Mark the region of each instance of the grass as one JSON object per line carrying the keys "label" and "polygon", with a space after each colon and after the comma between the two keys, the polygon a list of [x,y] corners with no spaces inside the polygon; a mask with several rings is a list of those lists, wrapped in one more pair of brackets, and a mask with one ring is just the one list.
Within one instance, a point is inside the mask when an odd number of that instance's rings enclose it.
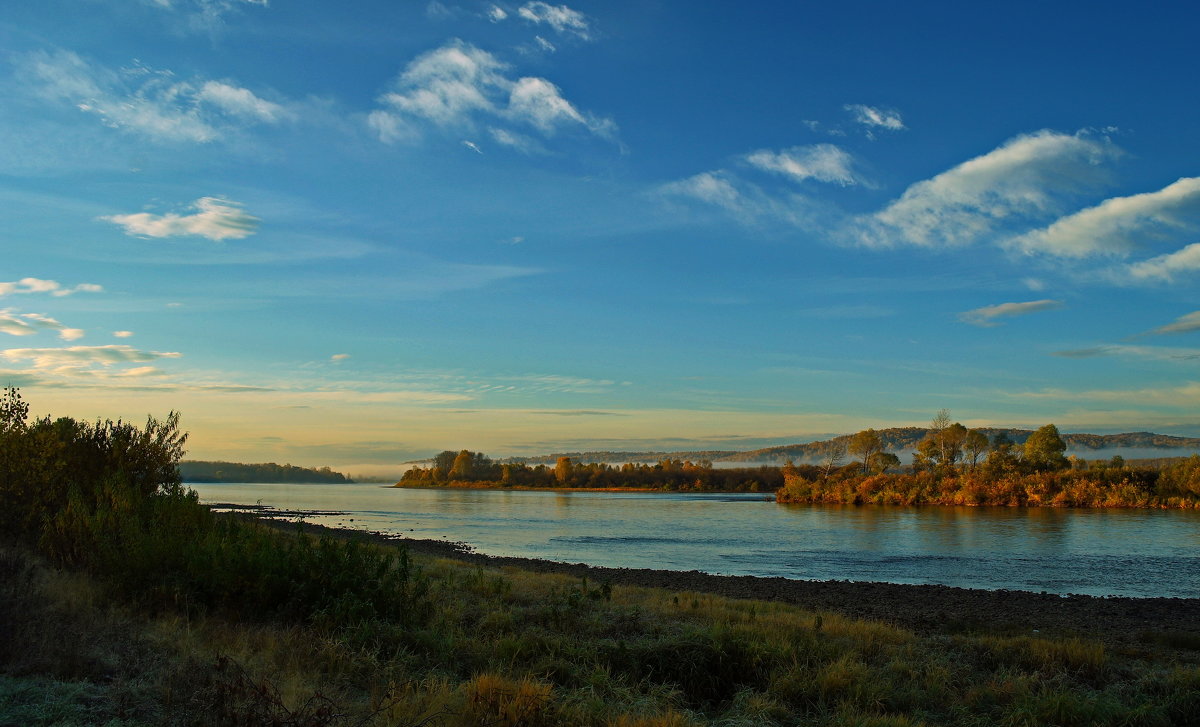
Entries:
{"label": "grass", "polygon": [[0,554],[0,724],[388,725],[468,726],[497,725],[629,727],[712,725],[1167,725],[1192,723],[1200,710],[1200,670],[1186,649],[1169,661],[1074,636],[985,633],[917,634],[897,627],[769,602],[728,599],[707,594],[608,585],[508,568],[484,568],[449,559],[414,558],[411,566],[429,610],[423,618],[252,618],[236,610],[171,608],[123,599],[92,576],[55,568],[26,551],[9,549]]}

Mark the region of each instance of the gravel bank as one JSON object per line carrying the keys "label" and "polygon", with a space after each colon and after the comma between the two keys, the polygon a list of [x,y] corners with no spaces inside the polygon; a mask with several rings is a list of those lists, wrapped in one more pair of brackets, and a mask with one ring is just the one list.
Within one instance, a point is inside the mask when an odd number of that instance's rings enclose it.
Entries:
{"label": "gravel bank", "polygon": [[[1074,634],[1116,643],[1151,645],[1167,634],[1172,642],[1200,643],[1200,598],[1143,598],[1068,596],[1020,591],[969,589],[936,585],[912,585],[841,581],[811,581],[769,577],[711,575],[697,571],[609,568],[525,558],[491,556],[471,551],[465,544],[442,540],[414,539],[358,530],[332,528],[304,522],[304,531],[388,544],[404,544],[411,553],[450,558],[493,568],[510,566],[534,572],[564,574],[593,582],[707,593],[730,597],[786,602],[811,609],[836,612],[855,617],[888,622],[926,633],[981,629],[1005,632]],[[282,529],[296,530],[296,523],[266,520],[262,521]]]}

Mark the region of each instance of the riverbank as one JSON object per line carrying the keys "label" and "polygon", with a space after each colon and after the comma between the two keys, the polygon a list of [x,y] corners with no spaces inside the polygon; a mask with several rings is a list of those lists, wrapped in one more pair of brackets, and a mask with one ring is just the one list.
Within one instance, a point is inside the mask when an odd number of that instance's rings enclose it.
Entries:
{"label": "riverbank", "polygon": [[668,589],[672,591],[706,593],[731,598],[770,601],[896,625],[927,634],[984,631],[991,633],[1081,636],[1114,644],[1153,649],[1200,649],[1200,598],[1144,598],[1069,596],[1021,591],[971,589],[943,586],[841,581],[814,581],[769,577],[717,575],[694,571],[612,568],[517,557],[499,557],[475,552],[464,544],[446,540],[420,539],[375,532],[277,520],[262,520],[272,527],[392,546],[402,545],[418,556],[447,558],[482,567],[564,575],[598,584]]}

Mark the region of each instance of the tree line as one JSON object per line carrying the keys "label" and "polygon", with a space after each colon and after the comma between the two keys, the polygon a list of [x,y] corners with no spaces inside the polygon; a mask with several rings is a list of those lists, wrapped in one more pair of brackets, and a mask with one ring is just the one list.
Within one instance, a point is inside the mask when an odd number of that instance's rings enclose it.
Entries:
{"label": "tree line", "polygon": [[[1015,444],[1002,432],[990,439],[982,432],[953,421],[945,409],[933,418],[927,435],[918,444],[910,467],[900,469],[898,457],[883,450],[878,432],[869,428],[846,440],[832,440],[827,444],[822,463],[815,471],[801,471],[790,464],[784,467],[784,486],[775,494],[778,502],[865,504],[904,504],[1108,507],[1200,507],[1200,457],[1196,456],[1161,467],[1128,468],[1119,456],[1107,462],[1092,463],[1065,455],[1066,446],[1056,426],[1050,423],[1034,431],[1021,447]],[[846,463],[847,455],[859,456],[859,460]]]}
{"label": "tree line", "polygon": [[714,468],[708,460],[694,462],[678,459],[664,459],[654,464],[628,463],[617,465],[593,462],[586,463],[574,461],[571,457],[559,457],[553,467],[544,464],[498,463],[483,454],[464,449],[459,451],[446,450],[435,456],[429,468],[415,467],[405,472],[397,486],[447,486],[460,485],[539,488],[650,489],[677,491],[721,491],[772,492],[783,486],[783,472],[777,467]]}
{"label": "tree line", "polygon": [[281,465],[274,463],[249,464],[218,461],[206,461],[187,460],[179,462],[179,470],[184,482],[199,483],[309,483],[336,484],[353,483],[354,481],[343,474],[332,470],[328,467],[308,468],[287,464]]}

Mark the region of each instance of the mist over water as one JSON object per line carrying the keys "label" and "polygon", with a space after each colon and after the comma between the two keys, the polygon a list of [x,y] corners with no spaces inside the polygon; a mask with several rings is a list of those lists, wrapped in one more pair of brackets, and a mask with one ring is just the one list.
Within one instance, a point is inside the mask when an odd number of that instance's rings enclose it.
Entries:
{"label": "mist over water", "polygon": [[602,493],[487,490],[398,489],[367,485],[298,485],[194,484],[202,500],[326,512],[306,519],[324,525],[369,529],[411,537],[462,541],[490,555],[526,557],[616,567],[692,570],[731,575],[776,576],[797,579],[874,581],[1105,596],[1160,597],[1200,597],[1200,513],[1187,511],[984,508],[779,505],[763,494]]}

